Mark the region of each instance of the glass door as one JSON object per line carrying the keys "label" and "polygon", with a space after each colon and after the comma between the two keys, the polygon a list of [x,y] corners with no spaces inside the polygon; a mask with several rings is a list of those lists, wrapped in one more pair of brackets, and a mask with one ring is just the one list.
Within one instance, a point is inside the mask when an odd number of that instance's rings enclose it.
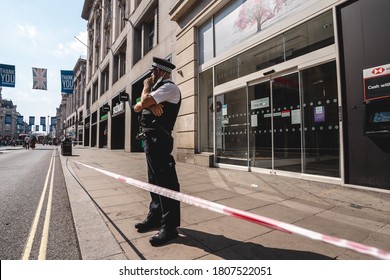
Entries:
{"label": "glass door", "polygon": [[248,111],[250,115],[250,134],[249,138],[250,154],[250,166],[269,169],[272,169],[272,157],[273,153],[272,148],[272,117],[271,85],[269,80],[268,81],[252,86],[248,87],[248,104],[249,108]]}
{"label": "glass door", "polygon": [[249,140],[250,166],[253,167],[298,172],[302,172],[301,157],[301,118],[299,88],[299,77],[297,72],[289,75],[278,77],[272,80],[264,82],[248,87],[248,110],[250,117],[250,133]]}
{"label": "glass door", "polygon": [[297,72],[289,75],[276,78],[271,82],[272,90],[272,111],[273,133],[274,169],[295,172],[302,172],[301,155],[301,115],[299,89],[299,77]]}

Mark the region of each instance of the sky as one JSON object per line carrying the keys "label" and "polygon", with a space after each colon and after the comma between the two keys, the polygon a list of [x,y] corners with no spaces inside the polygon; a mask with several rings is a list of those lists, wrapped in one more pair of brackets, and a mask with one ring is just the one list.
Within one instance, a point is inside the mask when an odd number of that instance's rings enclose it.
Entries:
{"label": "sky", "polygon": [[[61,101],[61,89],[60,70],[72,70],[80,57],[86,57],[87,47],[79,41],[87,44],[87,21],[81,18],[84,0],[69,0],[65,1],[53,0],[0,0],[0,64],[15,65],[15,88],[9,87],[3,87],[2,94],[3,99],[12,100],[13,104],[17,106],[16,110],[24,117],[24,121],[28,122],[30,116],[35,116],[35,124],[40,125],[40,117],[49,117],[54,117]],[[32,67],[47,69],[47,90],[33,90]]]}

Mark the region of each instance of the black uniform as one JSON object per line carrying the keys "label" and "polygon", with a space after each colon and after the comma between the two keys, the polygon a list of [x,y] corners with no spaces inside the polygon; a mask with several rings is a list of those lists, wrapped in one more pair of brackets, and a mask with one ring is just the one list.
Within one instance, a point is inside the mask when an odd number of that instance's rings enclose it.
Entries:
{"label": "black uniform", "polygon": [[[140,126],[144,136],[144,151],[146,155],[148,170],[148,182],[175,191],[180,191],[180,187],[177,176],[175,166],[175,161],[171,153],[173,149],[173,138],[171,135],[181,104],[181,95],[179,89],[169,80],[162,81],[158,88],[154,88],[150,95],[153,96],[157,103],[163,95],[170,96],[167,101],[162,102],[164,113],[159,117],[155,116],[148,109],[143,109],[140,121]],[[175,200],[151,193],[152,200],[149,207],[149,211],[147,219],[148,223],[161,225],[164,229],[174,229],[180,225],[180,203]],[[169,98],[173,99],[173,103],[170,99]]]}

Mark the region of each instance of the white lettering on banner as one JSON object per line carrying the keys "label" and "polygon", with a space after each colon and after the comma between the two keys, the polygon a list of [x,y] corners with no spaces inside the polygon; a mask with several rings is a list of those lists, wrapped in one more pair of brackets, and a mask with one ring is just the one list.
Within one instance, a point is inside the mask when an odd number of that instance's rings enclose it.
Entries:
{"label": "white lettering on banner", "polygon": [[13,74],[1,74],[1,80],[4,82],[10,83],[14,83],[15,81],[15,75]]}
{"label": "white lettering on banner", "polygon": [[61,75],[62,80],[62,84],[64,88],[73,88],[73,76],[65,75]]}

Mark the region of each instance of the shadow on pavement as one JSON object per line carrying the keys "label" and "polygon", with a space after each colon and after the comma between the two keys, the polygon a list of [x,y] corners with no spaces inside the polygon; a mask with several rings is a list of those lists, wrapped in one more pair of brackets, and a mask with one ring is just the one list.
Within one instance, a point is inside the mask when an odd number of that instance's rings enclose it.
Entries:
{"label": "shadow on pavement", "polygon": [[[228,238],[222,235],[216,235],[191,229],[184,228],[180,228],[180,230],[187,238],[179,238],[172,242],[181,243],[187,246],[195,246],[200,248],[211,254],[215,255],[223,259],[228,260],[236,259],[251,260],[261,259],[262,260],[333,260],[329,256],[311,252],[267,247],[251,242],[244,242]],[[194,240],[198,242],[193,242]]]}

